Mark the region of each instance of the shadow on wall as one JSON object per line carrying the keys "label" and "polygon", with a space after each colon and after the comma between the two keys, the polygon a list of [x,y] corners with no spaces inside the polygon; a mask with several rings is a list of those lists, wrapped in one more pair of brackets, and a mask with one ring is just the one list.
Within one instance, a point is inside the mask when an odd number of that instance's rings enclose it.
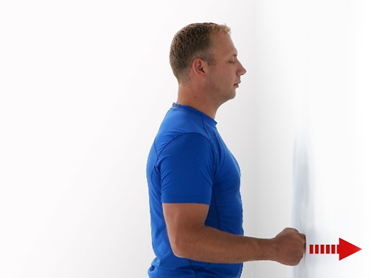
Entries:
{"label": "shadow on wall", "polygon": [[[306,235],[306,246],[308,246],[308,237],[314,237],[314,232],[311,227],[314,222],[315,217],[312,187],[311,183],[313,179],[312,177],[313,173],[312,161],[312,157],[308,127],[306,120],[296,139],[294,151],[294,171],[293,175],[294,189],[292,221],[293,227]],[[303,259],[297,267],[293,269],[294,278],[304,278],[308,277],[306,264],[307,262],[307,251]]]}

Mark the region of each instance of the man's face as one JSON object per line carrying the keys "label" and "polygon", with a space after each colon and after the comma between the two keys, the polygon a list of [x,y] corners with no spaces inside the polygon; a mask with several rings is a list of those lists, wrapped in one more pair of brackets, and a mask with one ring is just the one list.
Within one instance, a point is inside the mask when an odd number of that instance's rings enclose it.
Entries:
{"label": "man's face", "polygon": [[235,97],[236,93],[236,90],[239,86],[241,76],[246,73],[245,69],[237,58],[237,51],[229,35],[225,33],[220,33],[212,35],[212,52],[214,56],[215,65],[210,65],[209,69],[208,84],[208,90],[210,93],[212,98],[221,105],[223,103]]}

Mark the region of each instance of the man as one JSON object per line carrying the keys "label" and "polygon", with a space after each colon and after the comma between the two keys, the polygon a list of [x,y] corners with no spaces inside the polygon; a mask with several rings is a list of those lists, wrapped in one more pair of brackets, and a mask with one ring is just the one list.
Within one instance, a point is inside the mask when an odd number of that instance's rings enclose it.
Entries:
{"label": "man", "polygon": [[288,265],[297,265],[302,258],[305,248],[305,236],[290,228],[285,229],[273,239],[261,239],[243,236],[242,219],[242,206],[240,194],[240,170],[237,162],[224,143],[216,128],[215,116],[218,109],[225,102],[234,98],[242,76],[247,72],[238,59],[237,51],[230,37],[230,30],[227,26],[211,23],[189,24],[175,35],[170,49],[170,63],[179,85],[177,101],[167,113],[162,123],[149,154],[147,166],[147,177],[149,189],[153,248],[156,255],[148,272],[150,277],[219,277],[240,277],[243,262],[258,260],[272,260]]}

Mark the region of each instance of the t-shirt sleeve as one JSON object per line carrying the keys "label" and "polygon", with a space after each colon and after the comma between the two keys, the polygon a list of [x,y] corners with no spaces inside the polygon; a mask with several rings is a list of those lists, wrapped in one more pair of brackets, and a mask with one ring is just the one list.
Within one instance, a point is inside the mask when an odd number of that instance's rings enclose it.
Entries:
{"label": "t-shirt sleeve", "polygon": [[214,167],[214,160],[212,148],[210,143],[203,135],[195,134],[185,134],[178,137],[173,140],[165,147],[160,156],[159,170],[161,174],[161,203],[200,203],[210,205],[212,192]]}

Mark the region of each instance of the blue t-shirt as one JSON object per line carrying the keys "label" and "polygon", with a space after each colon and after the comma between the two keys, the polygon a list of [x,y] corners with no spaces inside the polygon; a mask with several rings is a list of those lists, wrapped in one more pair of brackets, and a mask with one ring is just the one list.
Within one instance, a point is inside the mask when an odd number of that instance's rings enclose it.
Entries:
{"label": "blue t-shirt", "polygon": [[168,111],[161,125],[150,151],[147,166],[147,176],[149,192],[152,240],[153,247],[156,257],[153,261],[148,273],[151,278],[176,277],[203,278],[216,277],[221,278],[225,277],[234,278],[240,277],[242,269],[242,264],[213,264],[176,257],[171,250],[163,214],[162,203],[197,203],[210,205],[205,225],[234,234],[243,235],[242,220],[242,204],[240,192],[240,170],[237,162],[224,143],[217,130],[215,121],[203,113],[188,106],[173,104],[172,108]]}

